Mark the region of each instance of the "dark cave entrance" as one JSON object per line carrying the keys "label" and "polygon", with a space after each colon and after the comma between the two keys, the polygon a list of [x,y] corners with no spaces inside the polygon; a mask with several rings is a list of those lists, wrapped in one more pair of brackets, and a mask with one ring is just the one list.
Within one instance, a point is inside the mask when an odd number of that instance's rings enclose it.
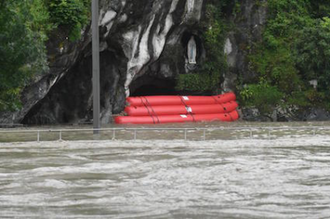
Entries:
{"label": "dark cave entrance", "polygon": [[144,96],[161,95],[177,95],[179,92],[175,90],[175,88],[171,86],[157,86],[153,84],[148,84],[150,85],[144,85],[138,88],[133,92],[131,96]]}
{"label": "dark cave entrance", "polygon": [[181,93],[175,89],[175,80],[173,79],[161,79],[155,78],[148,76],[142,76],[133,82],[130,86],[131,95],[129,95],[133,97],[138,96],[145,96],[166,95],[178,95]]}
{"label": "dark cave entrance", "polygon": [[176,89],[176,83],[175,79],[160,79],[151,77],[147,75],[141,77],[134,81],[133,82],[130,86],[130,95],[131,97],[142,96],[146,96],[167,95],[192,95],[190,96],[199,95],[213,95],[211,91],[189,91],[181,90],[181,91]]}

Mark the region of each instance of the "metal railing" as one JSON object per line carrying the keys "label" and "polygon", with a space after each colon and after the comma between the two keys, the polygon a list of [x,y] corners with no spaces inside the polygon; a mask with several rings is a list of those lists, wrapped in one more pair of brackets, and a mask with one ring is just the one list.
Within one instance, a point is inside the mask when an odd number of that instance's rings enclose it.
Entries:
{"label": "metal railing", "polygon": [[[297,136],[306,135],[310,136],[321,135],[330,135],[330,126],[325,127],[321,126],[304,126],[302,127],[223,127],[201,128],[120,128],[111,128],[89,129],[51,129],[47,130],[43,129],[37,130],[0,130],[0,142],[4,142],[47,141],[94,140],[152,140],[163,139],[163,135],[167,134],[164,140],[169,140],[173,139],[205,141],[207,140],[234,139],[275,139],[282,136]],[[92,134],[96,129],[100,134],[96,135]],[[29,135],[29,137],[24,138],[24,135]],[[117,136],[120,132],[122,136]]]}

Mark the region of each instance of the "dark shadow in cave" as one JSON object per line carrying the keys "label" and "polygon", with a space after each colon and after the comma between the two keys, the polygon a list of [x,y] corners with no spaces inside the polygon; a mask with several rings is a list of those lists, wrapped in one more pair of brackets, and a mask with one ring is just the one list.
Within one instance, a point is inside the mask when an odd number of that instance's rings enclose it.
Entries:
{"label": "dark shadow in cave", "polygon": [[149,76],[141,76],[143,77],[139,78],[131,84],[130,88],[131,92],[131,97],[142,96],[147,96],[168,95],[192,95],[190,96],[199,95],[212,95],[212,91],[180,91],[176,90],[176,86],[175,79],[161,79],[153,78]]}
{"label": "dark shadow in cave", "polygon": [[166,79],[159,79],[148,76],[142,76],[142,77],[133,82],[131,86],[130,85],[131,95],[129,95],[133,97],[138,96],[146,96],[165,95],[176,95],[179,93],[178,92],[175,88],[175,82],[174,80]]}
{"label": "dark shadow in cave", "polygon": [[177,95],[178,93],[179,92],[175,90],[175,88],[170,86],[166,87],[161,87],[151,84],[147,85],[144,85],[135,90],[135,92],[130,96],[147,96],[164,95]]}

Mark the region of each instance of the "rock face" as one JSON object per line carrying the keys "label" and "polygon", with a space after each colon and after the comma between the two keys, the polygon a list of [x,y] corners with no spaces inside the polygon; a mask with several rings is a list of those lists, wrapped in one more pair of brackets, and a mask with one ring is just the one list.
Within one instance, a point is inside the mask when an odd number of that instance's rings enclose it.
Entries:
{"label": "rock face", "polygon": [[262,35],[265,25],[267,21],[267,0],[262,0],[258,1],[252,0],[244,0],[240,2],[239,6],[236,10],[237,12],[233,13],[231,20],[235,25],[235,30],[229,32],[228,37],[225,42],[225,54],[227,54],[227,62],[229,67],[229,71],[227,73],[224,77],[223,90],[233,90],[237,83],[236,81],[239,76],[242,81],[248,82],[256,76],[255,72],[251,68],[247,58],[249,54],[253,49],[255,44],[261,40],[262,40]]}
{"label": "rock face", "polygon": [[[168,91],[173,90],[175,76],[182,72],[186,72],[186,45],[184,45],[183,35],[190,38],[193,34],[197,39],[199,34],[197,29],[202,17],[205,4],[204,0],[127,0],[115,1],[100,0],[100,11],[99,28],[100,32],[101,86],[101,121],[109,124],[112,114],[120,113],[124,107],[126,96],[144,86],[156,86]],[[3,115],[1,122],[6,123],[10,122],[30,124],[52,124],[86,122],[91,121],[92,109],[91,40],[91,29],[87,27],[80,42],[73,43],[69,42],[60,33],[55,33],[48,46],[51,68],[51,72],[27,88],[23,95],[23,110],[14,114]]]}
{"label": "rock face", "polygon": [[[126,95],[163,94],[177,94],[174,88],[175,84],[175,78],[180,74],[186,74],[195,70],[202,63],[207,52],[204,48],[200,30],[200,26],[205,18],[206,0],[100,0],[100,8],[99,29],[100,33],[101,91],[101,123],[111,123],[111,115],[120,113],[124,109]],[[50,72],[39,78],[24,90],[22,98],[23,106],[21,111],[10,113],[0,113],[0,123],[49,124],[77,123],[90,122],[92,118],[92,81],[91,50],[91,31],[89,25],[83,30],[81,40],[77,42],[69,42],[64,34],[65,31],[58,30],[52,34],[48,44],[50,67]],[[235,23],[235,29],[229,32],[225,44],[225,49],[229,70],[224,76],[222,87],[223,91],[235,90],[238,77],[247,82],[256,75],[250,68],[247,57],[254,44],[262,39],[262,32],[267,19],[267,13],[266,0],[241,0],[235,12],[228,16],[228,22]],[[188,63],[187,46],[192,36],[196,44],[196,64]],[[247,112],[246,117],[252,116],[252,121],[255,116]]]}

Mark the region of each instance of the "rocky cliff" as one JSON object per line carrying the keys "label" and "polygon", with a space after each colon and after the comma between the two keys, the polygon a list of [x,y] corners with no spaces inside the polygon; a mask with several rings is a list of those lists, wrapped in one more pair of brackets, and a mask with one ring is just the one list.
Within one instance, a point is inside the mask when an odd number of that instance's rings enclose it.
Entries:
{"label": "rocky cliff", "polygon": [[[114,1],[100,0],[100,17],[99,22],[101,58],[101,119],[103,123],[110,123],[112,114],[120,113],[124,107],[126,95],[161,94],[175,94],[175,78],[180,74],[187,74],[202,63],[207,52],[204,48],[200,26],[205,17],[206,0],[112,0]],[[75,43],[69,42],[65,35],[59,30],[54,32],[48,44],[50,67],[50,73],[36,79],[35,83],[26,88],[22,97],[23,107],[21,111],[13,113],[5,113],[1,115],[0,123],[50,124],[87,122],[91,121],[92,111],[91,31],[89,26],[82,31],[82,37],[80,41]],[[247,80],[255,74],[250,69],[246,57],[255,42],[260,40],[263,27],[266,21],[266,8],[260,4],[261,0],[242,0],[235,13],[231,13],[232,8],[227,8],[230,12],[226,18],[228,22],[234,24],[225,41],[225,49],[229,70],[223,76],[224,80],[220,86],[223,91],[234,90],[238,76],[242,77]],[[188,61],[187,48],[188,42],[191,37],[195,38],[196,50],[196,64],[191,65]]]}

